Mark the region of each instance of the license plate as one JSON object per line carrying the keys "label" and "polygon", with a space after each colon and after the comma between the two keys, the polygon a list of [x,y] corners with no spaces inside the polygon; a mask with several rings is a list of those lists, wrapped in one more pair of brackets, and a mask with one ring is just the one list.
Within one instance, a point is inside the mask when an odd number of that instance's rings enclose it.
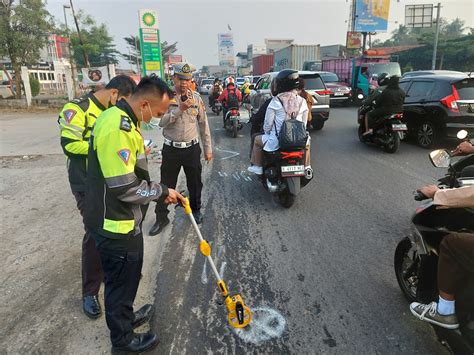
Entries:
{"label": "license plate", "polygon": [[335,92],[334,95],[337,96],[342,96],[345,94],[342,92]]}
{"label": "license plate", "polygon": [[406,124],[392,124],[392,127],[393,131],[406,131],[407,129],[407,128]]}
{"label": "license plate", "polygon": [[281,169],[282,175],[283,177],[288,176],[304,176],[305,174],[304,169],[304,165],[293,165],[289,166],[282,166]]}

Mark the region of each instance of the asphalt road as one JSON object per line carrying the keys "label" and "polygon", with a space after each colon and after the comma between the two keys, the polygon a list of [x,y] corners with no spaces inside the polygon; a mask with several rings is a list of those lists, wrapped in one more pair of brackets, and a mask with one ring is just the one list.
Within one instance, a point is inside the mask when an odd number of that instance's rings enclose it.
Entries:
{"label": "asphalt road", "polygon": [[398,242],[409,230],[409,221],[416,204],[411,195],[415,188],[432,182],[445,171],[433,168],[427,158],[428,151],[409,143],[403,143],[396,154],[390,155],[378,148],[364,145],[358,141],[355,108],[333,108],[324,130],[312,132],[312,164],[316,177],[304,189],[290,209],[281,208],[251,173],[247,173],[249,145],[249,127],[244,128],[238,138],[232,140],[222,129],[222,119],[210,113],[215,158],[211,166],[204,166],[204,222],[201,228],[204,237],[212,243],[214,256],[231,292],[239,292],[254,311],[254,319],[249,329],[237,332],[227,324],[225,306],[219,304],[220,298],[209,266],[198,252],[196,236],[182,210],[176,210],[173,223],[161,237],[163,246],[156,292],[157,311],[152,326],[160,337],[159,353],[375,353],[441,353],[445,351],[436,341],[431,328],[413,317],[397,284],[393,269],[393,253]]}

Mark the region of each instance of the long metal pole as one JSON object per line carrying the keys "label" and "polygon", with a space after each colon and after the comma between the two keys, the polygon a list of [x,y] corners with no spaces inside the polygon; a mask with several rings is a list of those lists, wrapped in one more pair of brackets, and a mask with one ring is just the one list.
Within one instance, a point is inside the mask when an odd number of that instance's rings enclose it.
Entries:
{"label": "long metal pole", "polygon": [[77,92],[76,81],[76,68],[73,56],[73,52],[72,48],[71,39],[68,27],[67,20],[66,12],[66,8],[70,8],[69,6],[65,5],[63,5],[64,19],[65,23],[66,31],[68,38],[69,59],[71,67],[71,73],[73,85],[74,96],[78,96]]}
{"label": "long metal pole", "polygon": [[88,69],[90,66],[88,56],[84,47],[84,45],[80,31],[78,22],[75,13],[72,0],[70,0],[70,4],[73,16],[78,34],[79,40],[81,45],[84,58],[85,65]]}
{"label": "long metal pole", "polygon": [[434,70],[436,69],[436,65],[437,51],[439,35],[440,27],[440,15],[441,3],[438,3],[437,8],[436,30],[435,37],[433,53],[432,62],[432,68],[430,69]]}

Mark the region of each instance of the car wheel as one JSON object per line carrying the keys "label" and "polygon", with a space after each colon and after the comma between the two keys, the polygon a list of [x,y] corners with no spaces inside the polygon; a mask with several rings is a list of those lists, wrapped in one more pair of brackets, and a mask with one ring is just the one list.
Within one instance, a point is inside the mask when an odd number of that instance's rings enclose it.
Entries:
{"label": "car wheel", "polygon": [[423,121],[417,126],[416,136],[417,142],[421,147],[426,148],[431,148],[436,142],[438,133],[436,127],[434,123],[430,121]]}

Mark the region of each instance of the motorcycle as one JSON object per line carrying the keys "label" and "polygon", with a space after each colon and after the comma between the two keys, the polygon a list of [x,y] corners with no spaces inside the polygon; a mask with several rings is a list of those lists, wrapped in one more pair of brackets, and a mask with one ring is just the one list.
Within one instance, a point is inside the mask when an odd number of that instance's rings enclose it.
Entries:
{"label": "motorcycle", "polygon": [[[474,213],[468,209],[458,208],[440,209],[433,205],[432,201],[418,191],[415,195],[415,200],[424,202],[416,211],[412,218],[412,233],[400,241],[396,248],[394,258],[394,267],[398,285],[409,302],[429,303],[438,299],[437,271],[440,244],[444,236],[452,232],[465,232],[474,233]],[[451,330],[432,324],[439,341],[446,346],[455,354],[474,354],[474,297],[474,277],[470,277],[465,283],[465,287],[456,294],[456,311],[460,324],[460,329]],[[429,154],[432,163],[435,167],[448,168],[448,173],[439,180],[439,188],[451,188],[474,185],[474,178],[463,174],[472,157],[463,158],[451,165],[451,154],[446,150],[435,150]]]}
{"label": "motorcycle", "polygon": [[227,132],[234,138],[238,137],[237,136],[238,131],[242,129],[243,125],[240,120],[240,113],[238,108],[229,108],[226,114],[225,121],[224,125]]}
{"label": "motorcycle", "polygon": [[[373,103],[369,104],[363,105],[358,109],[358,122],[359,126],[358,131],[359,140],[363,143],[372,143],[382,147],[388,153],[394,153],[399,149],[400,141],[404,139],[407,131],[407,125],[401,122],[404,113],[398,113],[382,116],[373,129],[373,134],[364,135],[365,130],[365,115],[361,113],[373,108]],[[359,97],[361,100],[363,97]]]}
{"label": "motorcycle", "polygon": [[211,106],[211,108],[212,112],[218,116],[219,116],[222,111],[222,103],[217,100],[215,100]]}
{"label": "motorcycle", "polygon": [[300,192],[302,187],[306,186],[312,178],[312,172],[307,172],[304,165],[305,149],[296,149],[298,150],[268,152],[264,151],[263,168],[263,175],[261,175],[261,181],[265,189],[274,195],[278,197],[279,202],[284,208],[289,208],[294,204],[296,197]]}

